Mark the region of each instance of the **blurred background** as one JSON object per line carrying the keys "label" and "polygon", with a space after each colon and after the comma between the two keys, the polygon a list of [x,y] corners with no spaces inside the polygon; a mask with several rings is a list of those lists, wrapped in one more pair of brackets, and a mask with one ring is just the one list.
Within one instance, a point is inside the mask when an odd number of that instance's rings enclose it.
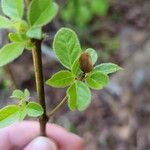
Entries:
{"label": "blurred background", "polygon": [[[123,1],[117,0],[56,0],[60,6],[59,13],[52,23],[46,26],[44,30],[47,35],[42,47],[43,55],[43,68],[45,80],[46,80],[54,73],[62,69],[62,67],[56,58],[52,50],[52,43],[54,35],[60,27],[69,27],[75,30],[80,38],[83,49],[90,47],[94,48],[100,57],[97,63],[108,62],[118,63],[124,70],[112,75],[110,84],[104,89],[100,91],[92,91],[93,98],[92,103],[86,111],[82,112],[70,112],[67,106],[65,107],[53,117],[51,121],[61,125],[84,138],[86,143],[85,150],[150,150],[150,0],[127,0]],[[30,51],[25,51],[23,55],[12,63],[0,69],[0,107],[12,102],[9,97],[14,87],[21,89],[27,88],[31,91],[33,99],[36,99],[34,72],[32,62],[32,57]],[[47,108],[50,110],[65,96],[65,90],[52,88],[45,86],[47,104]],[[9,42],[7,39],[7,31],[0,30],[0,47]]]}

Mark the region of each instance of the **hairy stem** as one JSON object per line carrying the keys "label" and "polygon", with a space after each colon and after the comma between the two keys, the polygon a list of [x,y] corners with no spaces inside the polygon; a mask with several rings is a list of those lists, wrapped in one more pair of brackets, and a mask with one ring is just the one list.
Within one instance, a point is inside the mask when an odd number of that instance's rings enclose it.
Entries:
{"label": "hairy stem", "polygon": [[42,40],[33,40],[34,48],[32,50],[33,61],[35,73],[36,83],[37,94],[39,103],[40,103],[44,110],[44,112],[40,119],[39,118],[40,126],[40,132],[41,136],[46,136],[46,124],[48,120],[48,118],[46,114],[46,110],[45,97],[44,84],[43,75],[42,66],[41,49],[41,44]]}
{"label": "hairy stem", "polygon": [[48,117],[50,120],[51,116],[52,116],[58,111],[62,108],[67,101],[67,96],[65,96],[61,102],[48,114]]}

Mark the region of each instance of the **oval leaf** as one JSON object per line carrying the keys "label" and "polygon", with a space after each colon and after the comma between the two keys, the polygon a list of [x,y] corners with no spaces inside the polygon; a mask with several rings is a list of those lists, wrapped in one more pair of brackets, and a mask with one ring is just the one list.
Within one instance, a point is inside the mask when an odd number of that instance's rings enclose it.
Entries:
{"label": "oval leaf", "polygon": [[77,98],[76,85],[75,83],[71,85],[67,90],[68,102],[68,107],[71,109],[69,110],[75,111],[77,108],[77,101],[76,103]]}
{"label": "oval leaf", "polygon": [[20,91],[22,90],[16,89],[18,90],[14,90],[11,96],[11,98],[16,98],[20,100],[25,98],[25,96],[24,92]]}
{"label": "oval leaf", "polygon": [[87,85],[84,83],[80,81],[77,81],[69,87],[67,91],[68,99],[68,104],[70,109],[72,110],[79,109],[77,110],[82,111],[84,110],[88,107],[91,102],[91,93]]}
{"label": "oval leaf", "polygon": [[0,128],[6,127],[7,126],[19,120],[20,114],[20,107],[16,105],[11,105],[7,106],[0,110]]}
{"label": "oval leaf", "polygon": [[86,82],[89,87],[93,89],[101,89],[108,84],[109,80],[109,77],[106,75],[98,71],[97,72],[93,72],[91,75],[86,78]]}
{"label": "oval leaf", "polygon": [[9,63],[18,57],[23,53],[24,48],[24,44],[22,43],[12,43],[10,44],[9,44],[5,46],[1,49],[0,50],[0,67],[5,65]]}
{"label": "oval leaf", "polygon": [[46,83],[51,86],[56,87],[64,87],[68,86],[73,82],[75,77],[74,76],[71,72],[67,71],[63,70],[65,71],[61,71],[55,74],[48,80],[47,81]]}
{"label": "oval leaf", "polygon": [[71,71],[73,74],[77,76],[78,75],[82,72],[81,67],[80,69],[80,64],[79,59],[80,58],[76,59],[72,66]]}
{"label": "oval leaf", "polygon": [[8,28],[12,27],[12,22],[8,19],[6,17],[0,16],[0,28]]}
{"label": "oval leaf", "polygon": [[24,42],[24,43],[28,41],[26,40],[29,40],[26,36],[25,34],[13,33],[9,33],[9,35],[8,36],[11,42]]}
{"label": "oval leaf", "polygon": [[2,4],[2,7],[3,13],[13,19],[22,18],[24,10],[24,0],[12,0],[14,1],[10,0],[1,0]]}
{"label": "oval leaf", "polygon": [[89,53],[92,59],[92,64],[94,65],[96,62],[98,58],[98,56],[95,50],[91,48],[89,48],[85,51]]}
{"label": "oval leaf", "polygon": [[27,114],[31,117],[38,117],[42,115],[43,113],[43,109],[41,105],[37,103],[33,102],[29,102],[27,106],[26,105]]}
{"label": "oval leaf", "polygon": [[26,35],[30,38],[41,39],[42,37],[42,31],[41,27],[32,27],[34,28],[30,28],[27,32]]}
{"label": "oval leaf", "polygon": [[22,107],[24,108],[21,108],[19,117],[19,121],[23,121],[27,115],[27,111],[26,107]]}
{"label": "oval leaf", "polygon": [[29,8],[28,13],[28,20],[31,26],[34,27],[32,26],[36,27],[40,27],[47,24],[48,23],[56,16],[58,9],[58,5],[55,3],[49,0],[43,0],[45,1],[39,0],[32,0],[32,1]]}
{"label": "oval leaf", "polygon": [[118,64],[108,63],[102,63],[104,64],[97,65],[94,70],[97,71],[99,71],[105,74],[108,74],[113,73],[122,69],[122,68],[117,65]]}
{"label": "oval leaf", "polygon": [[75,32],[70,29],[66,28],[61,28],[57,33],[55,36],[53,44],[53,48],[59,60],[66,68],[71,69],[72,66],[74,62],[78,57],[81,53],[82,52],[78,38]]}

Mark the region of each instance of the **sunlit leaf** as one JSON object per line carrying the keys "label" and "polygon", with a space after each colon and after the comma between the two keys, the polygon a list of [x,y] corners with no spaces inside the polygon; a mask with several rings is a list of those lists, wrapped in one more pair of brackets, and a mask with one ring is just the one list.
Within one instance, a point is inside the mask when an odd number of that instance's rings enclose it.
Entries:
{"label": "sunlit leaf", "polygon": [[98,71],[92,73],[86,78],[86,82],[89,87],[93,89],[98,89],[96,90],[101,89],[108,84],[109,80],[109,77],[106,75]]}
{"label": "sunlit leaf", "polygon": [[29,102],[26,108],[27,110],[27,112],[28,116],[33,117],[38,117],[42,115],[43,113],[43,109],[41,105],[37,103],[33,102]]}
{"label": "sunlit leaf", "polygon": [[24,10],[24,0],[1,0],[2,8],[3,13],[13,19],[15,19],[22,18]]}
{"label": "sunlit leaf", "polygon": [[53,0],[32,0],[32,1],[29,7],[28,12],[28,20],[31,26],[34,27],[40,27],[47,24],[48,23],[56,16],[58,9],[58,5],[55,3],[51,1]]}
{"label": "sunlit leaf", "polygon": [[19,120],[20,114],[20,107],[16,105],[9,105],[5,107],[0,110],[0,128],[6,127],[7,126]]}
{"label": "sunlit leaf", "polygon": [[73,30],[66,28],[61,28],[56,34],[54,39],[53,48],[59,60],[66,68],[71,69],[72,66],[74,62],[78,57],[81,53],[82,52],[78,38],[76,34]]}
{"label": "sunlit leaf", "polygon": [[105,74],[108,74],[113,73],[122,69],[122,68],[117,65],[118,64],[108,63],[102,63],[104,64],[97,65],[94,69],[95,71],[99,71]]}
{"label": "sunlit leaf", "polygon": [[82,111],[84,110],[88,107],[91,102],[91,93],[87,85],[84,83],[80,81],[77,81],[69,87],[67,91],[68,99],[68,105],[71,110],[79,109],[77,110]]}
{"label": "sunlit leaf", "polygon": [[56,87],[64,87],[68,86],[73,82],[75,77],[74,76],[71,72],[67,71],[63,70],[65,71],[61,71],[55,74],[48,80],[47,81],[46,83],[51,86]]}
{"label": "sunlit leaf", "polygon": [[8,18],[1,16],[0,17],[0,28],[6,28],[4,29],[9,28],[13,27],[12,26],[12,23]]}
{"label": "sunlit leaf", "polygon": [[16,43],[18,42],[14,43],[16,42],[9,44],[5,45],[1,50],[0,48],[0,67],[5,65],[9,63],[14,60],[22,54],[24,49],[24,44],[22,43],[18,43],[20,42]]}

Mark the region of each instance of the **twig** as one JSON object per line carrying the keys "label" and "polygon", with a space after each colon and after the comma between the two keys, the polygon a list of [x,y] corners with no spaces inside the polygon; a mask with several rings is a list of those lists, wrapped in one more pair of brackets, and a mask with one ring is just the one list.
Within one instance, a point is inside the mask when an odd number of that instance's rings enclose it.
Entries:
{"label": "twig", "polygon": [[39,103],[40,103],[44,110],[44,112],[40,119],[39,118],[40,126],[40,130],[41,136],[46,136],[46,123],[48,122],[48,118],[46,114],[46,109],[45,98],[44,83],[43,76],[42,65],[41,50],[41,46],[42,40],[35,40],[35,39],[32,41],[34,45],[34,48],[32,50],[33,61],[35,73],[36,83],[37,94]]}
{"label": "twig", "polygon": [[60,107],[61,109],[67,101],[67,96],[65,96],[61,102],[47,115],[50,120],[51,116],[53,116],[59,109],[60,111]]}

